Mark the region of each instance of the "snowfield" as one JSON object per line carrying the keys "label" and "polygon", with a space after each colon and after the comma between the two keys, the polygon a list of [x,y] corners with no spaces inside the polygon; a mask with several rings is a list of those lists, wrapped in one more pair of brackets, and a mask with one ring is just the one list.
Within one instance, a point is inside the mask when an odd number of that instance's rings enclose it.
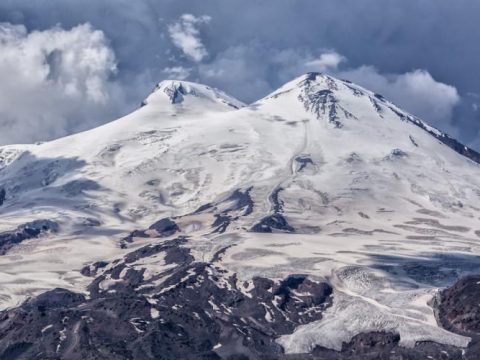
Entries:
{"label": "snowfield", "polygon": [[[0,232],[10,232],[33,220],[49,220],[58,224],[58,230],[40,229],[41,234],[19,241],[0,258],[0,309],[15,308],[28,298],[57,287],[85,293],[90,280],[79,272],[85,266],[100,261],[111,261],[159,239],[134,235],[126,247],[123,239],[135,229],[146,229],[161,218],[173,218],[187,241],[185,245],[197,261],[215,261],[229,274],[235,273],[240,284],[259,276],[279,281],[294,273],[330,283],[333,288],[333,302],[320,319],[299,326],[277,340],[289,354],[309,352],[317,345],[337,350],[356,335],[374,330],[399,333],[401,346],[412,347],[419,341],[431,341],[466,348],[470,339],[439,328],[431,304],[439,289],[448,286],[463,275],[480,271],[480,168],[474,151],[462,147],[460,152],[456,142],[378,95],[351,83],[320,74],[308,74],[291,81],[267,97],[248,106],[213,88],[183,81],[162,81],[136,112],[98,128],[42,144],[0,147],[0,188],[6,192],[0,208]],[[168,268],[162,256],[130,263],[131,267],[146,269],[145,277],[158,284],[165,280],[154,275]],[[101,285],[106,292],[111,284],[107,281]],[[0,241],[11,242],[11,236]]]}

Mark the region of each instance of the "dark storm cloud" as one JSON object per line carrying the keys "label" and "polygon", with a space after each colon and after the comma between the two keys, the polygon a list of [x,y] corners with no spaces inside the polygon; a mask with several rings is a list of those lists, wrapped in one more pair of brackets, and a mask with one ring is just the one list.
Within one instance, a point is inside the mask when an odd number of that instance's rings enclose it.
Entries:
{"label": "dark storm cloud", "polygon": [[[117,71],[110,73],[106,67],[102,85],[108,93],[111,108],[98,110],[97,103],[87,115],[96,117],[98,122],[104,122],[111,116],[127,112],[134,108],[158,81],[172,75],[217,86],[247,102],[257,99],[302,72],[316,69],[346,76],[377,91],[381,91],[409,110],[424,117],[427,121],[480,148],[479,130],[480,114],[480,78],[477,73],[480,62],[480,24],[477,19],[480,9],[480,2],[473,0],[425,0],[409,1],[387,0],[249,0],[156,1],[96,0],[3,0],[0,4],[0,21],[25,25],[29,32],[36,30],[47,31],[57,25],[68,31],[79,24],[90,23],[92,31],[101,29],[105,36],[105,48],[114,52]],[[337,54],[342,60],[335,64],[326,65],[318,61],[324,53]],[[74,126],[68,121],[64,131],[76,131],[83,126]],[[85,127],[92,126],[92,121],[87,121]]]}

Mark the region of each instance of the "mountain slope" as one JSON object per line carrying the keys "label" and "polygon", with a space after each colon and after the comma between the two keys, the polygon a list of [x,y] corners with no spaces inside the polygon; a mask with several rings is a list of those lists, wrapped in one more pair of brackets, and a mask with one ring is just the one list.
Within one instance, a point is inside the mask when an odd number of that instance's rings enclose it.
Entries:
{"label": "mountain slope", "polygon": [[[47,143],[0,147],[0,215],[2,219],[0,239],[7,255],[0,257],[1,308],[18,307],[25,299],[56,287],[86,293],[93,299],[113,298],[132,290],[153,308],[132,314],[132,318],[147,316],[152,323],[163,305],[183,307],[178,298],[206,300],[198,308],[210,307],[207,317],[246,311],[263,332],[274,331],[265,346],[289,353],[307,353],[317,349],[342,350],[342,346],[367,333],[397,334],[399,346],[414,348],[418,342],[433,342],[444,345],[441,351],[454,351],[447,347],[466,347],[470,337],[451,333],[438,325],[431,303],[439,289],[450,285],[465,274],[479,271],[479,155],[392,104],[380,96],[347,81],[312,73],[293,80],[267,97],[247,106],[215,89],[193,83],[174,81],[162,82],[137,111],[121,119],[92,130]],[[235,348],[233,338],[213,330],[210,351],[223,358]],[[196,294],[177,288],[178,283],[204,281]],[[244,331],[252,330],[238,318],[225,331],[247,326]],[[246,308],[236,308],[234,298],[242,298]],[[77,298],[74,303],[89,300]]]}

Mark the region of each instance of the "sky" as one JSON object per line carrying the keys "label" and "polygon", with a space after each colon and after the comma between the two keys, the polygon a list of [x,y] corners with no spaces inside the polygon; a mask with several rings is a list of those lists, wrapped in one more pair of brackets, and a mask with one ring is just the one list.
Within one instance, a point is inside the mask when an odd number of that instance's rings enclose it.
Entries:
{"label": "sky", "polygon": [[97,126],[134,111],[160,80],[182,79],[214,86],[247,103],[265,96],[286,82],[308,71],[317,71],[353,81],[376,92],[475,149],[480,150],[480,20],[480,1],[472,0],[174,0],[0,0],[0,144],[25,143],[49,140]]}

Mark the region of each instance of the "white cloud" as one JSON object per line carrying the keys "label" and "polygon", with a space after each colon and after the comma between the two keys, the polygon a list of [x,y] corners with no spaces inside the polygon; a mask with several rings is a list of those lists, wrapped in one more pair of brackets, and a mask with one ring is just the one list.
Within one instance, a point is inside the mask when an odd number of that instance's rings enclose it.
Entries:
{"label": "white cloud", "polygon": [[334,51],[329,51],[321,54],[319,58],[305,62],[305,67],[311,71],[322,72],[333,71],[337,70],[339,65],[346,60],[346,58]]}
{"label": "white cloud", "polygon": [[99,122],[97,116],[103,111],[107,111],[106,106],[111,99],[112,94],[120,92],[108,80],[116,71],[115,56],[102,32],[94,29],[88,24],[80,25],[67,31],[57,27],[47,30],[28,33],[25,27],[2,23],[0,27],[0,143],[25,142],[49,139],[87,128]]}
{"label": "white cloud", "polygon": [[196,62],[202,61],[208,54],[208,53],[200,37],[199,25],[209,23],[211,19],[209,16],[205,16],[196,17],[191,14],[183,14],[178,21],[169,26],[168,27],[168,31],[173,44],[192,60]]}
{"label": "white cloud", "polygon": [[[43,31],[28,32],[25,27],[2,24],[0,30],[0,143],[27,142],[50,139],[89,128],[117,117],[120,109],[125,110],[126,91],[133,91],[138,98],[138,89],[161,79],[151,79],[148,72],[133,77],[127,86],[120,87],[112,78],[116,73],[115,55],[103,33],[86,24],[67,30],[57,27]],[[232,46],[219,53],[208,62],[200,61],[208,54],[200,39],[198,27],[210,21],[208,16],[201,17],[185,14],[169,28],[172,39],[196,64],[173,63],[163,68],[162,73],[170,78],[181,79],[191,78],[221,88],[246,101],[253,101],[269,93],[282,84],[307,71],[317,71],[328,72],[335,76],[349,79],[382,94],[407,110],[444,129],[450,123],[453,110],[460,100],[456,88],[437,81],[426,71],[419,70],[403,74],[384,74],[369,65],[339,71],[339,66],[348,59],[333,50],[318,54],[295,48],[280,49],[269,47],[258,41]]]}
{"label": "white cloud", "polygon": [[191,72],[191,69],[180,66],[177,66],[173,67],[167,67],[163,69],[163,72],[167,75],[169,79],[178,80],[183,80],[189,77]]}
{"label": "white cloud", "polygon": [[390,100],[412,113],[422,118],[431,124],[449,130],[448,127],[452,119],[453,110],[460,102],[460,97],[455,87],[435,80],[428,71],[422,70],[417,70],[401,74],[382,74],[375,68],[371,66],[361,66],[361,67],[340,72],[334,75],[342,77],[357,83],[373,91],[380,93]]}

